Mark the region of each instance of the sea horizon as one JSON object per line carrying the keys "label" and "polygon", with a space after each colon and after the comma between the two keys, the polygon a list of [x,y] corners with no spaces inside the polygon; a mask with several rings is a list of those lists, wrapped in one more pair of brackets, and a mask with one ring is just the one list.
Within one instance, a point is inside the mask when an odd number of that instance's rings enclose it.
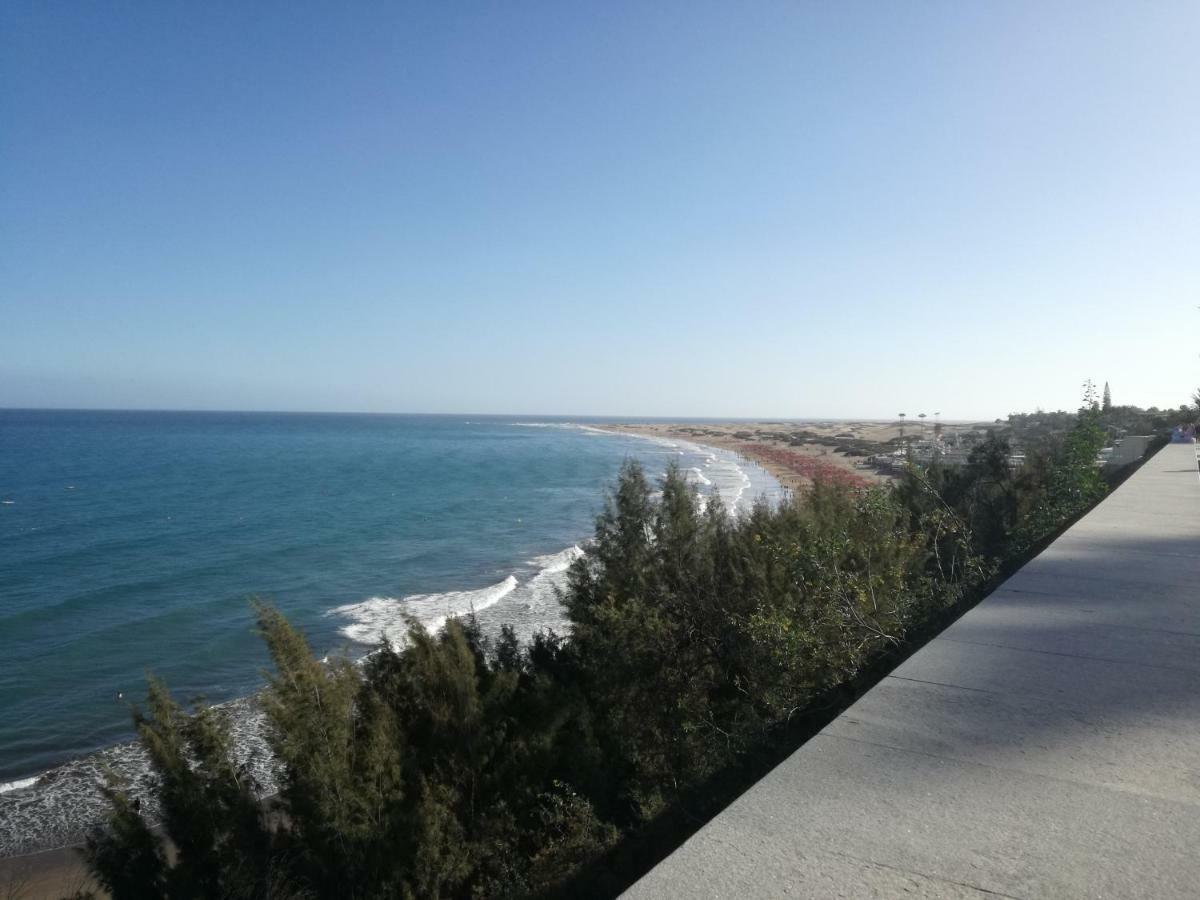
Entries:
{"label": "sea horizon", "polygon": [[[607,424],[638,423],[771,423],[863,422],[878,423],[897,421],[897,416],[781,416],[777,415],[743,416],[718,416],[704,415],[688,416],[518,412],[493,413],[441,411],[437,412],[348,410],[310,410],[132,407],[24,406],[0,406],[0,412],[123,413],[174,413],[226,415],[273,415],[354,416],[456,418],[460,417],[505,419],[532,418],[571,421],[601,422]],[[947,423],[994,422],[996,417],[978,416],[941,419]]]}

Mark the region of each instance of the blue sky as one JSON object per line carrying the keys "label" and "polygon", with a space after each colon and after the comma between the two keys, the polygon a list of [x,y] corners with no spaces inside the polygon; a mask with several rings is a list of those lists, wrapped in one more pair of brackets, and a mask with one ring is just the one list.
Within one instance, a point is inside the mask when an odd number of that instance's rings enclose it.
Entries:
{"label": "blue sky", "polygon": [[1077,405],[1082,380],[1111,381],[1115,402],[1178,406],[1200,383],[1200,12],[1198,3],[846,3],[62,3],[7,1],[0,10],[0,405],[730,416],[885,416],[924,409],[963,418]]}

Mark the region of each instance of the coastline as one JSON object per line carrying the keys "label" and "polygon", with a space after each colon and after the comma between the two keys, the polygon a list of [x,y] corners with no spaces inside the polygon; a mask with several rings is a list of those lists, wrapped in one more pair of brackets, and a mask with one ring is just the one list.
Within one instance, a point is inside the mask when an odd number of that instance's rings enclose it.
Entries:
{"label": "coastline", "polygon": [[[739,461],[732,466],[733,473],[745,481],[741,487],[724,485],[738,497],[734,504],[751,502],[756,498],[747,492],[773,480],[778,488],[767,493],[782,497],[804,482],[795,472],[769,459],[756,457],[753,452],[747,452],[746,442],[733,436],[706,435],[701,438],[685,430],[692,426],[684,425],[590,425],[586,427],[607,433],[683,444],[692,452],[717,451],[727,464],[732,454]],[[0,858],[0,896],[31,897],[50,897],[69,896],[82,889],[104,894],[91,878],[81,853],[82,841],[77,840],[58,846]],[[722,484],[714,485],[705,474],[718,478],[712,469],[695,469],[698,479],[709,489],[718,490]],[[242,698],[229,705],[250,707],[253,702],[252,698]],[[714,459],[712,464],[728,478],[730,466],[719,464]],[[747,463],[761,470],[755,475],[746,470]],[[253,744],[261,747],[262,735],[255,734]],[[101,753],[133,748],[131,743]],[[551,561],[548,556],[537,561],[543,566]],[[386,634],[387,628],[378,625],[380,634]],[[38,781],[40,776],[22,781]],[[718,426],[703,426],[711,430]]]}
{"label": "coastline", "polygon": [[[588,430],[603,434],[647,440],[684,452],[679,447],[687,447],[690,452],[708,457],[703,469],[695,466],[686,467],[687,473],[694,473],[693,483],[700,484],[722,496],[729,510],[736,515],[739,508],[747,509],[762,495],[773,501],[781,500],[790,493],[794,486],[788,484],[786,469],[748,453],[736,443],[707,437],[699,439],[687,430],[693,427],[685,424],[608,424],[583,426]],[[729,484],[714,483],[710,478],[715,472],[708,467],[722,469],[733,468],[741,482],[734,492]]]}
{"label": "coastline", "polygon": [[[14,778],[0,796],[0,823],[12,829],[0,843],[0,888],[19,881],[27,886],[25,896],[73,892],[87,869],[78,853],[85,829],[99,805],[97,785],[102,768],[116,770],[147,803],[152,803],[143,781],[148,765],[135,739],[101,748],[30,776]],[[338,630],[357,644],[388,636],[396,619],[411,610],[412,603],[430,604],[429,615],[436,613],[439,622],[465,604],[491,619],[512,624],[513,609],[495,601],[501,597],[518,605],[524,630],[541,626],[557,616],[556,603],[551,603],[553,587],[579,550],[574,544],[565,550],[536,557],[513,567],[513,574],[498,584],[480,589],[398,597],[373,597],[326,611],[326,615],[347,619]],[[665,466],[667,460],[677,458],[706,490],[719,491],[733,507],[747,508],[757,496],[780,497],[786,493],[784,482],[772,471],[734,448],[673,435],[671,440],[655,439],[664,447],[651,455]],[[240,761],[252,764],[265,783],[270,783],[261,718],[252,695],[216,704],[230,709],[235,718]],[[608,434],[621,434],[621,429],[583,427]],[[643,438],[655,436],[625,432],[627,436]]]}
{"label": "coastline", "polygon": [[852,486],[865,486],[889,482],[889,476],[877,472],[851,456],[816,442],[791,443],[789,437],[801,430],[830,438],[840,434],[883,443],[891,434],[891,427],[870,423],[839,423],[833,426],[814,423],[779,423],[775,422],[720,424],[684,423],[636,423],[594,426],[609,432],[654,439],[678,440],[731,452],[759,466],[770,474],[786,492],[802,490],[817,480],[832,480]]}

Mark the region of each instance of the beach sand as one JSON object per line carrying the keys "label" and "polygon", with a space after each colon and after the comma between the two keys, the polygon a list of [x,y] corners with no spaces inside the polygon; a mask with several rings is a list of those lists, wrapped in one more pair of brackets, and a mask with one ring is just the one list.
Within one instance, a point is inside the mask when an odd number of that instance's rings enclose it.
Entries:
{"label": "beach sand", "polygon": [[97,898],[109,896],[92,880],[78,847],[68,847],[27,855],[0,859],[0,897],[4,900],[37,900],[70,897],[81,891],[92,891]]}
{"label": "beach sand", "polygon": [[[730,450],[761,465],[789,490],[801,489],[820,478],[856,486],[864,486],[886,482],[890,477],[876,471],[861,457],[848,455],[834,449],[839,440],[849,439],[874,445],[871,452],[886,452],[892,448],[886,442],[899,436],[899,429],[894,423],[874,422],[766,422],[706,423],[636,423],[600,426],[609,430],[649,437],[680,440]],[[797,437],[802,434],[816,436],[822,443]],[[917,427],[907,425],[907,434],[917,433]]]}

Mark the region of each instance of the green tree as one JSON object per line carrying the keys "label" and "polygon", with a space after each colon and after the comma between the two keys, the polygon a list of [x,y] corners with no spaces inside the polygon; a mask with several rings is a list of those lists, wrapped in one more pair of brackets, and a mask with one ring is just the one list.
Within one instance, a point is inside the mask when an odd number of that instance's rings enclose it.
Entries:
{"label": "green tree", "polygon": [[1107,488],[1100,471],[1097,455],[1105,443],[1105,434],[1101,422],[1101,411],[1090,382],[1085,385],[1084,404],[1080,409],[1074,426],[1059,443],[1046,453],[1047,458],[1036,487],[1029,492],[1037,497],[1018,528],[1015,544],[1023,550],[1045,537],[1080,514],[1104,496]]}
{"label": "green tree", "polygon": [[391,849],[402,837],[411,820],[413,796],[406,793],[401,764],[404,742],[394,714],[372,682],[363,680],[348,660],[317,661],[303,637],[272,606],[256,606],[259,629],[269,649],[275,669],[260,700],[268,718],[270,742],[283,774],[277,804],[288,822],[285,846],[303,880],[322,896],[333,890],[350,897],[366,897],[401,888],[405,858]]}
{"label": "green tree", "polygon": [[625,466],[596,523],[594,540],[571,568],[562,598],[573,627],[569,640],[546,633],[524,646],[509,627],[487,638],[473,619],[451,621],[436,635],[414,623],[401,646],[381,645],[357,666],[344,659],[318,660],[303,637],[270,605],[254,609],[273,667],[261,699],[281,789],[266,801],[249,773],[236,764],[222,711],[202,707],[186,715],[159,682],[151,682],[147,710],[135,720],[156,772],[155,804],[142,810],[116,784],[110,786],[111,820],[88,840],[88,859],[101,884],[116,898],[500,898],[550,895],[577,887],[576,874],[646,823],[775,738],[792,718],[875,664],[984,583],[997,559],[1010,559],[1104,493],[1094,457],[1104,439],[1092,390],[1067,431],[1051,430],[1018,473],[1010,469],[1008,441],[991,433],[961,469],[913,468],[897,487],[854,490],[819,484],[774,507],[760,501],[746,515],[730,516],[717,497],[701,497],[675,465],[653,486],[635,464]]}
{"label": "green tree", "polygon": [[287,878],[278,870],[270,830],[250,774],[234,764],[228,722],[219,711],[204,706],[187,716],[160,681],[151,680],[146,712],[135,712],[137,731],[153,765],[161,826],[173,850],[168,855],[164,841],[152,830],[139,807],[116,784],[108,789],[114,808],[110,829],[96,830],[87,841],[85,855],[97,879],[115,899],[150,897],[182,898],[287,896]]}
{"label": "green tree", "polygon": [[929,517],[943,504],[960,517],[963,527],[971,536],[973,551],[984,559],[994,562],[1004,558],[1012,551],[1011,537],[1020,519],[1022,485],[1009,462],[1012,451],[1008,439],[990,429],[985,440],[972,449],[965,466],[952,468],[936,463],[924,471],[911,467],[896,485],[896,499],[910,512],[912,527],[917,528],[922,517]]}

